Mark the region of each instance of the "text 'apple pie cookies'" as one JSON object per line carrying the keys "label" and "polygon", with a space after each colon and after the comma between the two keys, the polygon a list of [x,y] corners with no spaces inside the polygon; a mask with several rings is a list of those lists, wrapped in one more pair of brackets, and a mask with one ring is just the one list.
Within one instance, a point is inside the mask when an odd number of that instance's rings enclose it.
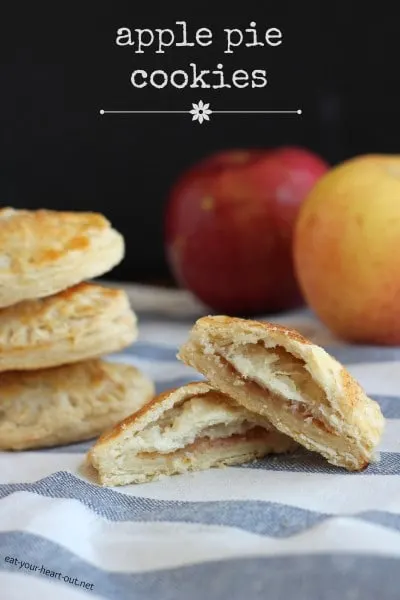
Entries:
{"label": "text 'apple pie cookies'", "polygon": [[204,382],[196,382],[162,393],[140,410],[123,421],[110,431],[102,435],[87,455],[88,462],[97,472],[100,483],[106,486],[114,486],[145,482],[157,479],[164,475],[172,475],[211,468],[244,463],[269,454],[287,452],[297,447],[292,439],[280,433],[262,416],[250,412]]}
{"label": "text 'apple pie cookies'", "polygon": [[92,360],[44,370],[0,373],[0,450],[21,450],[54,446],[87,440],[97,436],[149,402],[154,394],[154,385],[150,380],[133,366],[108,362],[100,360]]}
{"label": "text 'apple pie cookies'", "polygon": [[94,213],[41,210],[33,211],[8,208],[0,209],[0,307],[6,307],[21,301],[49,296],[88,279],[94,278],[107,273],[123,260],[125,249],[123,236],[115,230],[103,215]]}
{"label": "text 'apple pie cookies'", "polygon": [[29,370],[68,364],[118,351],[131,344],[137,337],[137,317],[131,309],[126,292],[122,290],[109,288],[94,284],[81,283],[58,294],[40,299],[21,302],[11,307],[0,309],[0,371],[17,370]]}
{"label": "text 'apple pie cookies'", "polygon": [[307,340],[296,331],[273,324],[223,316],[199,318],[192,329],[188,340],[180,349],[178,358],[204,375],[213,387],[230,396],[241,405],[250,411],[268,419],[276,429],[292,438],[308,449],[320,453],[332,464],[353,471],[362,470],[373,460],[384,429],[384,419],[378,403],[367,397],[363,390],[346,369],[323,349]]}

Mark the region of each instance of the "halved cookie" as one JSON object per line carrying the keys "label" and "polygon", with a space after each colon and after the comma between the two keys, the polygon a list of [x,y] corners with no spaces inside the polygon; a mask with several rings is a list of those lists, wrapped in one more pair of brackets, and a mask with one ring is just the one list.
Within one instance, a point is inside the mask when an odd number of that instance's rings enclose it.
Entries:
{"label": "halved cookie", "polygon": [[137,319],[131,308],[127,294],[122,290],[109,288],[93,284],[82,283],[56,295],[40,299],[21,302],[13,306],[0,309],[0,371],[17,370],[30,370],[51,367],[80,361],[119,351],[132,343],[137,337]]}
{"label": "halved cookie", "polygon": [[56,368],[27,372],[9,372],[0,374],[0,450],[21,450],[63,445],[94,438],[149,402],[154,394],[154,385],[148,378],[133,366],[96,360],[92,360]]}
{"label": "halved cookie", "polygon": [[297,447],[291,439],[276,431],[265,418],[252,414],[204,382],[198,382],[165,392],[101,437],[88,454],[88,461],[97,471],[101,484],[113,486],[144,482],[157,479],[163,475],[172,475],[191,471],[244,463],[273,452],[285,452]]}
{"label": "halved cookie", "polygon": [[41,210],[33,211],[8,208],[0,208],[0,307],[6,307],[21,301],[49,296],[83,281],[97,277],[108,272],[122,260],[125,249],[123,236],[112,228],[110,223],[103,215],[94,213]]}
{"label": "halved cookie", "polygon": [[366,396],[363,390],[342,365],[320,347],[315,345],[295,331],[273,324],[223,316],[203,317],[197,321],[192,330],[188,341],[181,347],[178,357],[185,363],[195,368],[206,377],[214,387],[229,395],[247,409],[268,419],[279,430],[309,449],[321,453],[330,463],[352,470],[360,470],[366,467],[373,458],[384,428],[384,419],[378,404]]}

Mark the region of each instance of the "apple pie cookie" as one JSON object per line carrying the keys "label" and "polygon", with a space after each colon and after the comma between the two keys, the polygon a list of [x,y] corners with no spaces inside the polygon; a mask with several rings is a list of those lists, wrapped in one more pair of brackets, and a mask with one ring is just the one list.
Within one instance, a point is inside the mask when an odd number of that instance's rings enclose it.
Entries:
{"label": "apple pie cookie", "polygon": [[9,207],[0,208],[0,307],[7,307],[22,301],[50,296],[88,279],[98,277],[108,272],[122,261],[125,253],[125,244],[123,236],[113,228],[110,222],[101,214],[84,212],[69,212],[46,210],[19,210]]}
{"label": "apple pie cookie", "polygon": [[264,417],[250,412],[204,382],[196,382],[161,394],[141,409],[101,436],[89,453],[88,462],[97,472],[101,484],[111,486],[139,483],[157,479],[163,475],[172,475],[192,471],[244,463],[271,453],[282,453],[298,447],[290,438],[276,431]]}
{"label": "apple pie cookie", "polygon": [[0,374],[0,449],[5,451],[52,447],[79,442],[95,438],[150,401],[154,394],[154,384],[147,376],[132,365],[113,363],[96,359],[49,369],[30,371],[11,371]]}
{"label": "apple pie cookie", "polygon": [[374,458],[374,453],[383,433],[384,419],[378,404],[366,396],[363,390],[346,369],[323,349],[307,340],[296,331],[270,323],[220,316],[200,318],[193,327],[188,340],[181,348],[178,357],[186,364],[195,368],[204,375],[215,388],[230,396],[248,410],[269,420],[276,429],[292,438],[308,449],[320,453],[332,464],[354,471],[364,469]]}
{"label": "apple pie cookie", "polygon": [[0,310],[0,371],[40,369],[78,362],[121,350],[134,342],[138,336],[137,318],[130,306],[129,299],[125,291],[93,284],[82,283],[55,295],[35,300],[28,300]]}

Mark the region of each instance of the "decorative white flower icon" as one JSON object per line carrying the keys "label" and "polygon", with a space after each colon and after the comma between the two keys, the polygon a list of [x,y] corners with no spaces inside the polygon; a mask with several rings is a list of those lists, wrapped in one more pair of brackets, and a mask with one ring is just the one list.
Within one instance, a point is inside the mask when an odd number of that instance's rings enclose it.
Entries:
{"label": "decorative white flower icon", "polygon": [[192,102],[192,110],[188,111],[193,115],[192,118],[193,121],[197,120],[201,125],[205,119],[206,120],[209,121],[210,119],[209,115],[213,114],[210,108],[209,109],[210,103],[204,103],[201,99],[197,104]]}

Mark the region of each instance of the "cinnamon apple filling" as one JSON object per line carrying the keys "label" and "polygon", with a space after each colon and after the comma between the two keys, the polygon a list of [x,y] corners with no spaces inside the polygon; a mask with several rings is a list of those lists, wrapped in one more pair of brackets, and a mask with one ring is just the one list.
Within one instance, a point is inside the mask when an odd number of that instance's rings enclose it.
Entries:
{"label": "cinnamon apple filling", "polygon": [[317,427],[333,434],[333,431],[327,422],[326,415],[329,409],[325,394],[321,387],[313,380],[304,361],[296,357],[280,346],[266,348],[263,343],[234,345],[218,349],[218,356],[234,373],[236,377],[242,380],[248,386],[256,386],[258,390],[268,395],[268,403],[278,403],[306,423],[312,423]]}
{"label": "cinnamon apple filling", "polygon": [[[269,431],[260,426],[249,424],[249,428],[245,431],[236,433],[232,433],[229,435],[222,435],[219,437],[214,437],[207,432],[201,437],[197,438],[191,443],[184,446],[172,452],[164,453],[167,455],[178,455],[183,452],[187,454],[201,451],[203,448],[207,448],[207,450],[228,448],[239,443],[256,442],[266,443],[269,438],[273,438],[277,436],[276,432]],[[150,458],[153,456],[160,456],[160,452],[146,452],[137,453],[137,458]]]}
{"label": "cinnamon apple filling", "polygon": [[166,411],[160,418],[143,429],[140,433],[127,440],[125,450],[137,455],[152,454],[170,454],[193,445],[201,439],[205,439],[216,444],[234,436],[240,436],[245,439],[249,436],[254,436],[254,430],[257,429],[257,435],[261,436],[260,429],[266,433],[272,428],[262,418],[243,409],[227,403],[203,396],[195,396],[179,405]]}

